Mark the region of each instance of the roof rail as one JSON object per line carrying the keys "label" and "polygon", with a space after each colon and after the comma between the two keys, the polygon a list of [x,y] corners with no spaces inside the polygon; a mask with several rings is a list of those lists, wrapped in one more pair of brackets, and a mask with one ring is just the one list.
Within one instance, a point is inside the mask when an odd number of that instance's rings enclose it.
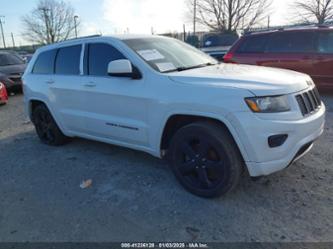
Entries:
{"label": "roof rail", "polygon": [[309,23],[307,24],[299,24],[282,26],[278,26],[267,28],[253,28],[245,30],[244,29],[244,34],[246,35],[254,33],[266,32],[273,31],[281,31],[291,29],[300,29],[309,27],[328,28],[333,26],[333,23],[327,22],[328,23],[320,24]]}
{"label": "roof rail", "polygon": [[63,41],[68,41],[80,39],[84,39],[97,37],[101,37],[103,35],[97,34],[94,35],[84,36],[83,36],[75,38],[73,38],[65,40]]}
{"label": "roof rail", "polygon": [[267,32],[272,31],[280,31],[284,30],[284,27],[277,26],[279,27],[263,28],[255,28],[244,30],[244,35],[247,35],[255,33]]}
{"label": "roof rail", "polygon": [[328,28],[333,26],[333,23],[324,23],[322,24],[318,24],[317,27],[320,28]]}

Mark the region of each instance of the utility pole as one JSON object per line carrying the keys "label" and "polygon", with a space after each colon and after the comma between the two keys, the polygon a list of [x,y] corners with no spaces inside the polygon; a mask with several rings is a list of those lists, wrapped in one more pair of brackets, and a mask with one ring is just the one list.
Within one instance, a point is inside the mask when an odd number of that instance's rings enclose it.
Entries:
{"label": "utility pole", "polygon": [[50,39],[49,26],[47,11],[49,11],[51,10],[45,7],[41,8],[38,9],[44,12],[43,13],[45,21],[46,31],[47,39],[47,43],[49,44],[51,43]]}
{"label": "utility pole", "polygon": [[269,29],[270,27],[270,16],[268,16],[268,22],[267,25]]}
{"label": "utility pole", "polygon": [[0,16],[0,25],[1,31],[3,42],[3,47],[6,48],[5,37],[4,36],[3,25],[4,21],[2,19],[6,18],[4,17],[6,16]]}
{"label": "utility pole", "polygon": [[184,23],[183,25],[183,40],[185,43],[186,39],[186,28]]}
{"label": "utility pole", "polygon": [[197,34],[196,33],[196,18],[197,12],[196,14],[197,10],[197,0],[194,0],[194,6],[193,21],[193,35]]}
{"label": "utility pole", "polygon": [[13,33],[11,31],[11,36],[12,40],[13,48],[15,48],[15,42]]}
{"label": "utility pole", "polygon": [[75,35],[76,39],[78,37],[77,28],[77,20],[78,16],[76,14],[74,17],[74,21]]}

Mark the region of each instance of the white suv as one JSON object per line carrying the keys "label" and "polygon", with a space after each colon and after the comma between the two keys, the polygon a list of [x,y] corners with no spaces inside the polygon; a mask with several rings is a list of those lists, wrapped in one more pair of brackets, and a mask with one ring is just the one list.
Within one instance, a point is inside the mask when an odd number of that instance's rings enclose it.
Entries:
{"label": "white suv", "polygon": [[325,118],[325,107],[310,77],[304,74],[286,70],[244,65],[221,64],[202,52],[177,40],[156,36],[128,36],[98,37],[94,36],[68,41],[43,47],[36,52],[28,66],[23,78],[26,110],[35,126],[38,135],[42,142],[51,145],[61,145],[68,141],[70,137],[81,137],[127,147],[147,152],[157,157],[168,159],[172,169],[180,183],[192,193],[206,197],[212,197],[224,194],[237,185],[243,168],[247,169],[251,176],[267,175],[285,168],[311,149],[313,142],[323,133]]}

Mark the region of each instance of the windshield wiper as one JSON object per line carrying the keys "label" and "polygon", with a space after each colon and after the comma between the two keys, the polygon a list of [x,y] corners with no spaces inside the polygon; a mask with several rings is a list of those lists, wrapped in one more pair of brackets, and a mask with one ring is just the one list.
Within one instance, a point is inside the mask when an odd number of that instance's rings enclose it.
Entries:
{"label": "windshield wiper", "polygon": [[211,62],[207,63],[206,63],[193,66],[187,67],[178,67],[174,69],[168,71],[162,72],[164,73],[173,72],[177,72],[177,71],[179,72],[192,69],[200,68],[208,66],[218,65],[214,63],[209,63]]}
{"label": "windshield wiper", "polygon": [[220,63],[213,63],[210,62],[206,63],[193,66],[187,67],[177,67],[177,68],[165,71],[163,73],[177,72],[186,71],[184,70],[189,70],[193,69],[200,68],[208,66],[218,65]]}

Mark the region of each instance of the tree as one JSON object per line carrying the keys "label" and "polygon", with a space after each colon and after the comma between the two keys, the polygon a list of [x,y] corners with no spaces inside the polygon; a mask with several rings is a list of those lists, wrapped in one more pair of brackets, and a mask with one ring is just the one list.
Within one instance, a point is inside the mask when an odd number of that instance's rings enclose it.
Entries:
{"label": "tree", "polygon": [[301,19],[300,21],[308,23],[317,22],[318,24],[322,24],[329,21],[333,21],[333,0],[301,0],[303,1],[298,1],[295,3],[295,7],[298,12],[298,17],[299,15]]}
{"label": "tree", "polygon": [[[22,17],[23,26],[24,30],[23,35],[26,39],[32,42],[42,44],[49,44],[65,40],[74,35],[75,27],[74,16],[75,18],[73,7],[63,1],[51,0],[40,0],[37,6],[31,13],[26,15]],[[79,23],[76,24],[78,27]]]}
{"label": "tree", "polygon": [[234,32],[239,29],[246,29],[251,27],[258,23],[267,17],[269,8],[271,4],[271,0],[189,0],[191,9],[195,9],[195,3],[197,12],[196,17],[196,21],[202,24],[207,27],[212,31],[225,32]]}

